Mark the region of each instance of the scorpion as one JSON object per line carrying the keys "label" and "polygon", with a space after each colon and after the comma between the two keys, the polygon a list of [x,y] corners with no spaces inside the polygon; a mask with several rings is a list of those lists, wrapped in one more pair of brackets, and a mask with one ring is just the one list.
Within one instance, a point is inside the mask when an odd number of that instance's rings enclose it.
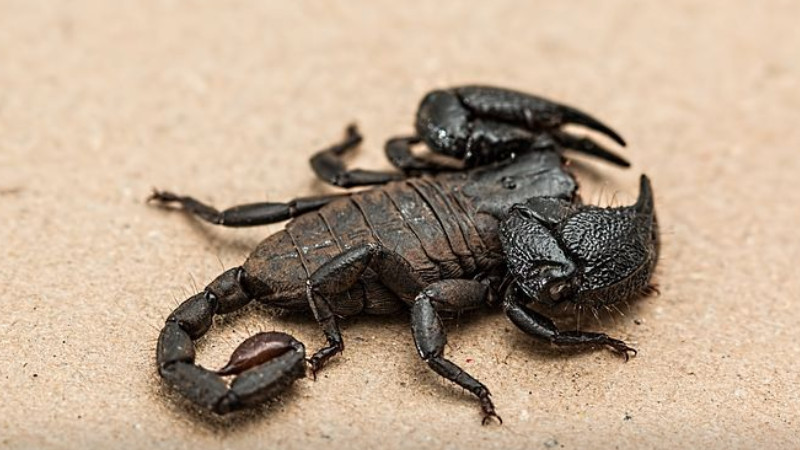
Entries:
{"label": "scorpion", "polygon": [[[533,339],[560,347],[608,348],[627,359],[637,350],[606,334],[581,330],[562,330],[540,309],[562,305],[593,309],[647,295],[660,248],[651,181],[642,174],[637,201],[633,205],[601,207],[582,203],[562,152],[567,148],[628,167],[628,162],[590,139],[563,132],[562,126],[575,123],[600,132],[624,146],[622,138],[607,126],[577,109],[513,90],[482,86],[466,86],[427,93],[418,110],[415,136],[389,139],[385,147],[388,159],[399,171],[349,170],[342,158],[362,140],[357,128],[350,126],[343,141],[313,155],[310,165],[321,179],[339,187],[373,186],[360,191],[299,198],[284,203],[266,202],[240,205],[220,211],[193,198],[155,189],[149,200],[165,207],[177,207],[209,223],[231,227],[255,226],[291,219],[283,229],[262,241],[241,266],[225,271],[198,293],[180,304],[168,317],[157,341],[156,360],[160,376],[178,393],[213,413],[223,414],[269,402],[310,371],[315,375],[332,357],[345,349],[340,320],[359,314],[387,315],[410,309],[411,333],[419,356],[436,373],[473,394],[479,402],[485,424],[493,419],[501,423],[487,386],[444,355],[447,339],[442,316],[483,308],[501,308],[514,325]],[[236,348],[224,368],[214,371],[195,364],[195,342],[211,328],[214,315],[232,313],[254,300],[278,309],[311,312],[324,333],[326,344],[306,359],[305,345],[284,332],[261,332],[250,337]],[[415,156],[410,149],[417,143],[425,143],[434,156]]]}

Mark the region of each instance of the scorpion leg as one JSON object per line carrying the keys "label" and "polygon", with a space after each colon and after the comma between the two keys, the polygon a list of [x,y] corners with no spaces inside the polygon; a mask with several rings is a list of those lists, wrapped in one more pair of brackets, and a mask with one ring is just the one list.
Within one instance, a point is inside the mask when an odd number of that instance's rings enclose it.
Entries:
{"label": "scorpion leg", "polygon": [[517,299],[519,294],[516,286],[510,286],[502,303],[506,314],[513,323],[525,333],[537,339],[560,346],[587,347],[605,346],[624,357],[625,361],[629,360],[630,354],[636,355],[636,350],[620,340],[612,338],[603,333],[599,333],[576,330],[572,331],[560,331],[552,320],[522,305]]}
{"label": "scorpion leg", "polygon": [[346,188],[359,186],[380,184],[405,179],[405,175],[400,173],[387,172],[356,169],[347,169],[342,159],[343,154],[358,145],[363,140],[354,124],[346,128],[346,137],[343,142],[332,146],[317,153],[310,160],[311,167],[321,180],[336,186]]}
{"label": "scorpion leg", "polygon": [[328,300],[333,296],[347,292],[356,283],[367,268],[374,270],[382,283],[402,299],[412,299],[423,286],[417,278],[408,262],[400,255],[387,249],[379,244],[372,243],[353,248],[337,256],[317,269],[308,280],[306,293],[308,301],[315,318],[322,328],[327,340],[327,345],[318,351],[310,358],[309,362],[314,373],[321,369],[329,359],[344,349],[344,344],[336,318],[334,305]]}
{"label": "scorpion leg", "polygon": [[492,417],[502,423],[502,419],[496,414],[488,388],[461,368],[443,356],[444,350],[447,340],[439,312],[456,312],[476,308],[493,301],[493,291],[486,285],[476,280],[444,280],[429,285],[417,295],[411,310],[411,328],[416,347],[420,356],[433,371],[469,391],[479,399],[484,416],[482,423],[486,424]]}
{"label": "scorpion leg", "polygon": [[441,163],[427,159],[414,156],[411,150],[411,146],[421,142],[421,138],[415,136],[413,137],[398,137],[390,139],[386,142],[385,149],[385,153],[389,162],[397,168],[405,173],[434,173],[447,171],[464,170],[456,166]]}
{"label": "scorpion leg", "polygon": [[[195,364],[195,349],[194,342],[205,334],[211,326],[214,314],[233,312],[251,301],[241,286],[242,268],[229,269],[212,282],[205,291],[186,300],[168,317],[159,337],[156,357],[159,374],[179,393],[198,405],[218,414],[225,414],[232,411],[261,404],[273,398],[286,389],[296,380],[305,376],[305,351],[302,343],[285,333],[261,333],[248,339],[235,351],[230,363],[222,371],[214,372]],[[222,375],[238,374],[228,385],[222,377]]]}
{"label": "scorpion leg", "polygon": [[189,196],[182,196],[166,191],[155,190],[148,200],[157,202],[161,205],[178,204],[186,211],[210,223],[231,227],[244,227],[271,224],[292,218],[304,213],[315,210],[334,200],[348,196],[350,194],[335,194],[329,195],[297,198],[286,203],[266,202],[239,205],[220,211]]}

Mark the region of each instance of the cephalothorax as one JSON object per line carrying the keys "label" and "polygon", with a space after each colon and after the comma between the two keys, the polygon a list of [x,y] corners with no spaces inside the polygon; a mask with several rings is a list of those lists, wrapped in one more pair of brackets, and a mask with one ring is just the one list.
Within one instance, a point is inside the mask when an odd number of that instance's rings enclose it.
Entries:
{"label": "cephalothorax", "polygon": [[[202,292],[188,299],[169,316],[158,341],[157,360],[160,375],[185,397],[219,415],[268,401],[306,373],[304,345],[285,333],[260,333],[243,342],[223,369],[215,372],[196,365],[193,342],[209,330],[214,315],[231,312],[254,300],[279,308],[310,311],[323,329],[328,343],[307,360],[314,373],[345,347],[338,321],[356,314],[391,314],[410,307],[412,335],[419,355],[437,373],[477,396],[486,420],[497,416],[488,388],[443,355],[447,338],[439,315],[486,307],[501,307],[517,327],[534,338],[560,346],[605,346],[627,358],[636,350],[604,334],[577,330],[561,332],[551,320],[530,307],[570,303],[589,308],[633,299],[648,290],[658,254],[658,234],[650,182],[643,174],[637,202],[629,207],[603,208],[580,204],[575,180],[565,167],[561,151],[566,142],[554,127],[568,119],[617,136],[609,128],[573,109],[511,91],[494,88],[454,88],[446,93],[480,92],[485,117],[467,127],[474,133],[479,129],[484,142],[502,143],[514,128],[533,136],[529,129],[536,124],[536,137],[519,144],[509,153],[483,143],[481,159],[465,153],[451,153],[472,167],[460,170],[419,164],[402,174],[346,169],[340,157],[361,140],[354,127],[349,128],[345,141],[315,155],[311,165],[326,181],[347,180],[343,185],[382,184],[366,191],[296,199],[286,203],[258,203],[234,207],[221,212],[192,198],[157,190],[150,199],[165,204],[177,204],[208,222],[229,226],[251,226],[295,218],[281,231],[261,242],[242,266],[224,272]],[[422,130],[434,130],[458,122],[436,107],[436,114],[427,114]],[[459,147],[450,144],[431,149],[442,152]],[[236,374],[230,384],[222,377]]]}

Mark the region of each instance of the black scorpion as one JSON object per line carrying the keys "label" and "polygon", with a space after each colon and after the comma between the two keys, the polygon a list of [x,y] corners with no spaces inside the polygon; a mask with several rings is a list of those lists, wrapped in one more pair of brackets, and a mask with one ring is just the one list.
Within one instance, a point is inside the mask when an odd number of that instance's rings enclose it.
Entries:
{"label": "black scorpion", "polygon": [[[386,143],[387,156],[403,173],[348,170],[340,158],[362,140],[354,126],[349,128],[344,142],[315,154],[311,162],[319,177],[338,186],[379,185],[359,192],[299,198],[286,203],[251,203],[219,211],[190,197],[156,190],[150,199],[163,205],[174,204],[210,223],[234,227],[267,224],[293,218],[284,229],[261,242],[241,267],[228,270],[178,307],[167,319],[158,341],[157,360],[159,373],[176,391],[197,404],[220,415],[270,400],[307,373],[304,345],[283,332],[259,333],[240,344],[223,370],[212,371],[195,364],[194,342],[209,330],[214,314],[231,313],[255,299],[271,307],[312,312],[328,342],[307,360],[314,374],[344,348],[339,320],[357,314],[393,314],[410,307],[411,331],[418,353],[432,370],[478,397],[485,420],[498,417],[487,387],[443,355],[447,337],[439,315],[499,305],[518,328],[535,339],[560,346],[604,346],[628,358],[636,350],[606,334],[578,330],[560,331],[551,319],[532,308],[569,304],[591,308],[632,299],[647,293],[658,256],[658,233],[650,181],[642,174],[638,199],[632,206],[603,208],[580,203],[576,183],[561,154],[565,146],[627,167],[627,162],[588,138],[577,137],[560,130],[561,125],[575,123],[600,131],[622,144],[622,139],[608,127],[576,109],[514,91],[485,87],[463,87],[427,94],[417,116],[417,136],[391,139]],[[423,140],[433,152],[454,158],[459,165],[413,156],[410,147]],[[237,375],[229,382],[222,378]]]}

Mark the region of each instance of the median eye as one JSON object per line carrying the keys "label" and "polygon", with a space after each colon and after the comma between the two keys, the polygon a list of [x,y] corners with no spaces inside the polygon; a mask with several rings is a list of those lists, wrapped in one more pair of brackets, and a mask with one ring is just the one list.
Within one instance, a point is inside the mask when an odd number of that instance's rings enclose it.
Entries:
{"label": "median eye", "polygon": [[513,177],[507,176],[506,176],[501,179],[501,183],[503,187],[507,189],[512,190],[517,188],[517,186],[516,182]]}

